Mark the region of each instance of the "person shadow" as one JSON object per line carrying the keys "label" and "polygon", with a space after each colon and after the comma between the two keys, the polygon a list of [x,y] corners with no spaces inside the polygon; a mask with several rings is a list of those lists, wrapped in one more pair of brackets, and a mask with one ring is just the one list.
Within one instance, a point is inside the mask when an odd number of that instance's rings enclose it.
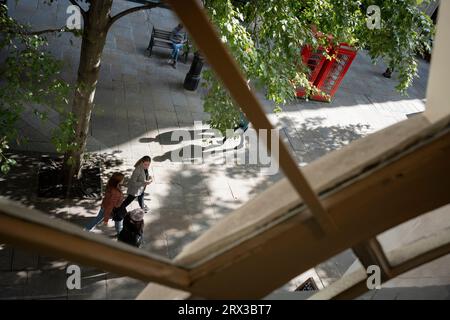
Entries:
{"label": "person shadow", "polygon": [[[164,153],[164,154],[153,157],[153,161],[158,162],[163,162],[167,161],[174,162],[193,162],[200,161],[206,153],[210,153],[214,154],[214,150],[220,153],[238,149],[244,145],[241,140],[238,146],[234,146],[227,148],[224,137],[217,131],[206,129],[200,130],[175,130],[161,133],[154,138],[141,138],[138,142],[145,143],[155,142],[167,146],[184,144],[176,149]],[[186,142],[193,142],[187,145]]]}

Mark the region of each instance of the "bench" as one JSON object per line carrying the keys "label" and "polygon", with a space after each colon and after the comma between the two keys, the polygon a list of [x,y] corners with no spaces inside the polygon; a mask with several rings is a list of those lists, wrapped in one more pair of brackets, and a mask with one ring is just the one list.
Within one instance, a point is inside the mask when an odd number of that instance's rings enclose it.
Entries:
{"label": "bench", "polygon": [[[149,44],[147,49],[149,52],[149,56],[153,55],[152,54],[152,51],[154,46],[159,47],[168,48],[172,50],[172,47],[170,39],[171,31],[161,30],[163,29],[157,29],[153,27]],[[188,62],[187,61],[190,47],[188,40],[187,40],[185,44],[181,50],[182,50],[182,55],[184,58],[184,63]]]}

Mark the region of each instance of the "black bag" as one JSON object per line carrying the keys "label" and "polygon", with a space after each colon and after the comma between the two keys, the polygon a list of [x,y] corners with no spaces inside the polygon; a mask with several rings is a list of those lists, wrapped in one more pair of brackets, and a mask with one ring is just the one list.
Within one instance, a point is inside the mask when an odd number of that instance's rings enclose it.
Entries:
{"label": "black bag", "polygon": [[112,213],[112,217],[113,221],[122,221],[127,214],[127,211],[125,207],[119,206],[121,207],[113,208]]}
{"label": "black bag", "polygon": [[139,248],[142,244],[143,228],[143,221],[135,221],[131,219],[129,215],[127,215],[124,220],[123,227],[121,231],[118,236],[118,240],[131,245]]}
{"label": "black bag", "polygon": [[142,235],[136,232],[128,230],[129,229],[124,229],[119,233],[118,240],[131,245],[139,248],[141,246],[142,242]]}

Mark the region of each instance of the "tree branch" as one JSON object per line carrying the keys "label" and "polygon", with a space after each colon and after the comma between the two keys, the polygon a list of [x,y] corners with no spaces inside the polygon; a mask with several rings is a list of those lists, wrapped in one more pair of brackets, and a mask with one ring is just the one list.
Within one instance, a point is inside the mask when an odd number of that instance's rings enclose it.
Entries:
{"label": "tree branch", "polygon": [[82,15],[84,21],[86,24],[87,16],[87,12],[75,1],[77,0],[69,0],[72,4],[78,7]]}
{"label": "tree branch", "polygon": [[127,15],[137,11],[151,9],[157,7],[167,8],[167,5],[166,5],[162,3],[149,3],[142,6],[133,7],[125,10],[121,12],[110,18],[110,20],[107,25],[107,31],[111,27],[113,23],[114,23],[119,19]]}
{"label": "tree branch", "polygon": [[80,10],[82,13],[86,13],[86,11],[82,8],[81,7],[76,1],[77,0],[69,0],[73,5],[78,6]]}
{"label": "tree branch", "polygon": [[46,33],[59,32],[63,32],[67,31],[65,26],[63,26],[63,27],[55,29],[47,29],[38,31],[34,31],[23,33],[26,35],[40,35]]}

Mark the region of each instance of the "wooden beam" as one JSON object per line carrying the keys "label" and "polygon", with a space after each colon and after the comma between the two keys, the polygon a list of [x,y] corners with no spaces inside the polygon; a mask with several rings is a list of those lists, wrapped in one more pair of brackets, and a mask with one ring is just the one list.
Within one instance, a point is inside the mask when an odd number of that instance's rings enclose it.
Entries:
{"label": "wooden beam", "polygon": [[450,227],[444,230],[440,230],[432,235],[414,242],[413,243],[395,250],[388,254],[388,258],[394,257],[394,261],[401,256],[404,261],[398,265],[394,265],[392,272],[394,277],[427,263],[435,259],[450,253]]}
{"label": "wooden beam", "polygon": [[[430,129],[430,124],[424,116],[418,116],[396,124],[356,141],[349,145],[328,154],[311,163],[304,168],[305,174],[317,193],[323,194],[334,192],[340,188],[347,186],[375,170],[424,139],[447,126],[450,122],[450,117],[441,124],[435,124]],[[246,239],[280,221],[288,219],[294,214],[298,214],[299,210],[303,212],[302,203],[287,179],[282,179],[230,214],[183,249],[176,259],[180,264],[193,268],[200,263],[220,254],[228,248],[238,245],[241,239]],[[306,220],[310,218],[308,214],[304,214],[302,219]]]}
{"label": "wooden beam", "polygon": [[[439,231],[432,235],[414,242],[403,247],[387,253],[387,256],[401,256],[406,260],[399,266],[392,268],[390,276],[381,282],[385,282],[398,276],[406,272],[414,269],[450,253],[450,230],[447,229]],[[315,300],[332,299],[354,299],[360,296],[369,290],[366,281],[366,274],[364,269],[360,268],[310,297],[309,299]]]}
{"label": "wooden beam", "polygon": [[[322,234],[316,234],[317,226],[302,206],[301,199],[297,198],[295,191],[286,180],[281,180],[230,214],[191,243],[185,247],[175,260],[179,264],[193,269],[193,278],[198,279],[218,271],[224,265],[232,264],[243,256],[248,256],[254,254],[245,250],[252,250],[258,252],[264,248],[258,249],[259,243],[270,242],[271,233],[278,235],[293,226],[283,222],[292,221],[292,217],[296,217],[295,223],[310,225],[310,229],[306,226],[296,233],[309,236],[296,243],[286,243],[298,249],[304,250],[305,243],[310,246],[311,252],[302,252],[307,258],[311,254],[315,256],[323,249],[323,260],[340,252],[326,246],[321,249],[321,244],[314,245],[315,238],[320,239]],[[357,141],[341,149],[328,154],[305,167],[305,173],[317,192],[332,194],[371,174],[375,174],[377,170],[406,154],[410,153],[422,142],[447,130],[450,122],[450,118],[431,126],[425,117],[419,115],[406,121],[394,125]],[[320,262],[318,258],[317,263],[305,264],[298,268],[291,266],[292,277]],[[286,264],[292,264],[292,259],[288,259]],[[303,261],[302,256],[297,256],[297,260]],[[350,230],[348,234],[354,234],[355,230]],[[267,261],[278,261],[269,257]],[[259,238],[258,242],[248,241]],[[284,278],[277,283],[283,284]]]}
{"label": "wooden beam", "polygon": [[270,131],[274,129],[270,122],[266,116],[260,103],[250,89],[237,64],[224,45],[200,5],[197,0],[167,0],[172,9],[174,10],[187,29],[197,45],[203,53],[216,74],[222,81],[229,91],[232,97],[241,108],[256,129],[268,129],[268,134],[264,142],[274,158],[274,161],[278,161],[285,175],[311,211],[323,230],[329,233],[334,232],[336,228],[335,224],[326,212],[318,197],[313,191],[309,183],[305,178],[299,167],[282,140],[278,136],[278,154],[271,148],[270,135]]}
{"label": "wooden beam", "polygon": [[[261,298],[299,274],[338,253],[401,223],[446,204],[450,201],[450,147],[450,132],[447,126],[428,140],[404,150],[393,159],[343,187],[324,196],[324,203],[340,228],[338,233],[324,237],[317,233],[317,227],[306,211],[291,217],[260,233],[251,235],[244,241],[190,271],[193,283],[189,290],[196,295],[208,298]],[[216,225],[210,232],[219,232],[220,225]],[[183,263],[182,259],[176,259],[179,263]]]}
{"label": "wooden beam", "polygon": [[359,260],[366,269],[372,265],[376,265],[380,267],[381,273],[381,279],[384,281],[393,277],[393,272],[389,262],[380,244],[376,238],[371,238],[360,243],[352,247],[353,251]]}
{"label": "wooden beam", "polygon": [[41,212],[18,205],[8,200],[0,199],[0,237],[1,241],[29,249],[33,249],[67,259],[81,264],[94,266],[104,270],[146,281],[154,281],[177,288],[185,288],[190,284],[189,275],[185,269],[176,266],[169,260],[151,255],[144,251],[122,243],[112,241],[102,236],[90,234],[71,224],[61,220],[51,218]]}
{"label": "wooden beam", "polygon": [[341,299],[352,299],[358,297],[363,294],[368,290],[366,282],[367,278],[366,271],[362,268],[355,269],[356,270],[332,283],[332,284],[319,291],[308,298],[308,300],[324,300],[337,299],[337,297],[341,297]]}

